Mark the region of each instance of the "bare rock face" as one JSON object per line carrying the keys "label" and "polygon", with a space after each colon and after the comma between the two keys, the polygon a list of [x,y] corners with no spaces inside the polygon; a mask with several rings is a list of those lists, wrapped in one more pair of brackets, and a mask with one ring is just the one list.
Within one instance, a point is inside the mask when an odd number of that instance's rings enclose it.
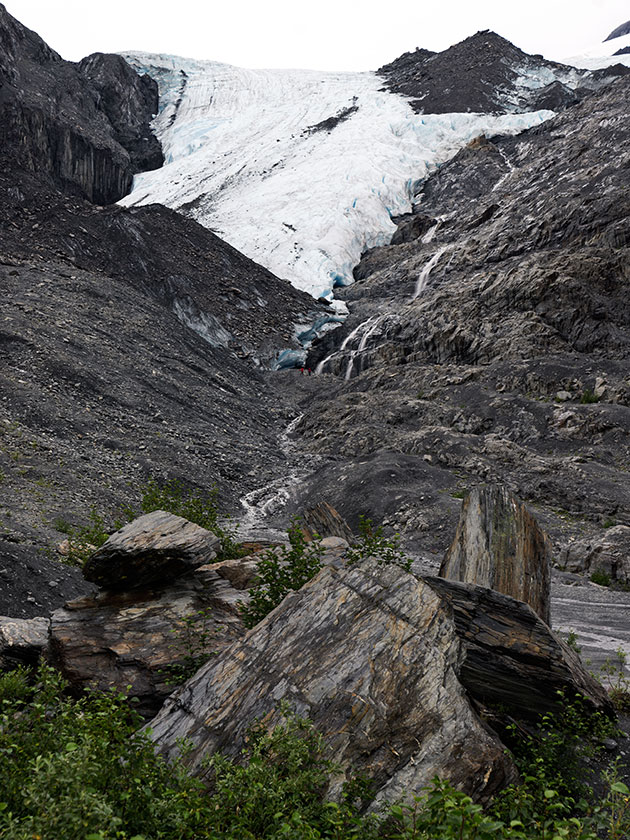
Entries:
{"label": "bare rock face", "polygon": [[550,621],[551,543],[527,508],[503,486],[476,487],[464,501],[455,537],[443,560],[439,573],[443,578],[474,584],[501,592],[526,603],[549,625]]}
{"label": "bare rock face", "polygon": [[[45,175],[66,193],[78,195],[98,204],[113,203],[126,194],[131,186],[134,171],[145,165],[159,164],[160,148],[149,127],[151,116],[150,90],[129,67],[123,84],[116,84],[121,80],[119,58],[107,59],[96,68],[93,56],[78,65],[65,61],[36,35],[18,22],[0,5],[0,144],[3,154],[9,149],[19,164],[28,170]],[[140,106],[130,121],[124,100],[131,92],[126,86],[131,80],[133,85],[131,109]]]}
{"label": "bare rock face", "polygon": [[307,540],[312,540],[316,534],[321,538],[334,537],[339,537],[350,543],[354,541],[354,537],[350,528],[343,518],[328,502],[322,501],[304,512],[301,516],[301,525],[303,534]]}
{"label": "bare rock face", "polygon": [[49,657],[76,690],[92,686],[102,691],[115,688],[137,699],[139,713],[151,718],[172,691],[174,674],[197,659],[216,654],[246,632],[237,608],[243,596],[211,570],[201,569],[158,591],[147,589],[116,593],[104,592],[70,602],[52,615]]}
{"label": "bare rock face", "polygon": [[50,624],[49,618],[37,617],[30,619],[18,619],[0,616],[0,671],[10,670],[19,665],[32,664],[36,663],[47,644]]}
{"label": "bare rock face", "polygon": [[619,525],[608,529],[598,536],[584,539],[574,540],[562,549],[559,559],[559,565],[566,571],[587,573],[602,572],[610,577],[611,581],[618,581],[625,584],[630,583],[630,526]]}
{"label": "bare rock face", "polygon": [[580,695],[596,710],[613,713],[606,691],[586,670],[577,655],[552,632],[527,604],[481,586],[472,586],[436,577],[425,577],[424,581],[450,605],[463,652],[459,674],[460,680],[472,697],[482,704],[500,705],[511,710],[519,717],[535,717],[548,711],[559,690]]}
{"label": "bare rock face", "polygon": [[220,541],[214,534],[183,518],[163,511],[155,511],[138,518],[112,535],[103,546],[88,559],[83,570],[86,579],[108,590],[124,590],[163,585],[182,575],[214,560]]}
{"label": "bare rock face", "polygon": [[203,758],[218,750],[236,758],[249,726],[259,717],[271,728],[281,720],[278,702],[286,699],[298,714],[308,716],[327,740],[331,758],[341,766],[341,774],[331,783],[330,796],[336,796],[350,767],[374,780],[380,798],[392,800],[404,793],[410,797],[437,774],[484,801],[514,777],[514,769],[500,742],[484,725],[473,710],[457,676],[463,653],[449,609],[431,587],[399,568],[369,561],[348,570],[328,566],[298,592],[292,593],[273,612],[243,638],[208,663],[168,702],[150,725],[157,748],[168,757],[178,753],[178,739],[185,738],[192,747],[183,760],[197,773],[203,775]]}

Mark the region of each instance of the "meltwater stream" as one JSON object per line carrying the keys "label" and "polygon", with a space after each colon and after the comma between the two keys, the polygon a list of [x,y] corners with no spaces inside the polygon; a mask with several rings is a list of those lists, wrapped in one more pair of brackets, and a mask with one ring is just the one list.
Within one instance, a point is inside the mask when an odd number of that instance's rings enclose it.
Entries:
{"label": "meltwater stream", "polygon": [[285,474],[246,494],[240,500],[244,512],[239,521],[240,525],[239,536],[246,539],[261,538],[274,541],[286,541],[286,529],[271,528],[267,523],[270,519],[282,513],[293,496],[295,490],[302,480],[316,469],[324,459],[320,456],[302,452],[291,436],[298,426],[304,415],[300,414],[289,423],[279,438],[279,448],[287,459]]}

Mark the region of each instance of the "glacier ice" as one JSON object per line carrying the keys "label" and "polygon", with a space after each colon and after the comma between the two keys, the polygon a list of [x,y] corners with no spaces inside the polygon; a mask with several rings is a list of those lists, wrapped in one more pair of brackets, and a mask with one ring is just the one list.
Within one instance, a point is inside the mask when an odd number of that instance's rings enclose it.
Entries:
{"label": "glacier ice", "polygon": [[[159,202],[187,214],[253,259],[315,297],[333,298],[333,288],[352,283],[352,269],[365,249],[388,243],[396,227],[390,217],[410,211],[413,186],[479,134],[517,133],[554,115],[551,111],[505,115],[455,114],[431,115],[415,114],[402,96],[383,90],[383,80],[373,73],[241,69],[226,64],[142,53],[124,55],[141,72],[149,72],[160,84],[161,106],[154,126],[165,150],[166,164],[162,169],[137,175],[132,192],[121,203],[131,205]],[[318,128],[319,124],[341,114],[346,116],[332,128]]]}

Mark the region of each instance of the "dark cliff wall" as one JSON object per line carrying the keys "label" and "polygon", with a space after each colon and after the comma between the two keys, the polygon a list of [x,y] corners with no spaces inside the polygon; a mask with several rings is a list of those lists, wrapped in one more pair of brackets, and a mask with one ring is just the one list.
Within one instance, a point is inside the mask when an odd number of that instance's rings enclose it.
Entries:
{"label": "dark cliff wall", "polygon": [[19,166],[43,176],[67,193],[78,195],[98,204],[114,203],[129,191],[134,172],[162,165],[161,151],[158,141],[151,135],[149,122],[156,107],[156,91],[150,80],[143,80],[117,56],[93,56],[76,65],[65,61],[34,33],[21,25],[0,5],[0,153],[6,165]]}

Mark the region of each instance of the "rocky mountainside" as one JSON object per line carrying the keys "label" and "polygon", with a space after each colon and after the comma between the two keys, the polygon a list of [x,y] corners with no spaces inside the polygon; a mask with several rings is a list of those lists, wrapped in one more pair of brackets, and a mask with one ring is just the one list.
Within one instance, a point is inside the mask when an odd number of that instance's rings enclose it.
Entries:
{"label": "rocky mountainside", "polygon": [[0,479],[3,497],[0,512],[0,614],[37,615],[77,593],[71,571],[54,559],[60,538],[55,523],[85,524],[92,506],[110,520],[125,502],[137,504],[140,488],[150,475],[177,477],[205,488],[220,485],[224,507],[239,508],[237,497],[264,482],[268,469],[282,471],[285,458],[276,441],[291,415],[290,401],[268,386],[268,370],[279,350],[297,348],[296,324],[312,322],[326,310],[192,221],[158,205],[134,209],[95,206],[119,198],[129,186],[135,167],[159,163],[157,139],[142,140],[155,104],[155,84],[140,77],[120,57],[95,55],[76,65],[65,62],[0,7],[2,58],[0,177],[0,286],[4,298],[0,333]]}
{"label": "rocky mountainside", "polygon": [[[416,193],[413,214],[401,220],[396,244],[367,252],[356,271],[357,283],[343,294],[353,312],[343,329],[325,338],[311,357],[328,389],[308,406],[298,429],[306,446],[315,451],[340,453],[331,501],[354,523],[357,511],[349,500],[360,495],[363,509],[407,531],[427,551],[440,554],[446,547],[442,534],[445,522],[454,521],[463,490],[501,475],[514,490],[536,507],[556,541],[556,553],[568,538],[618,523],[630,524],[630,498],[628,489],[630,410],[628,291],[629,195],[628,77],[622,77],[541,126],[513,138],[479,138],[424,182]],[[311,487],[322,488],[323,476],[315,478]]]}

